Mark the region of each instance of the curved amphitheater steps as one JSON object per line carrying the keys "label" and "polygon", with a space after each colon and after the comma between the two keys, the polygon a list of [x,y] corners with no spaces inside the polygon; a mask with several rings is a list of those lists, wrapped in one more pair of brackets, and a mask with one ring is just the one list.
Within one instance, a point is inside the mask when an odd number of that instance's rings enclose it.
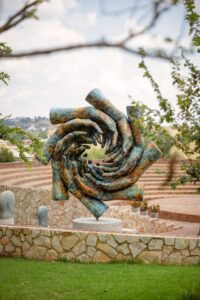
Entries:
{"label": "curved amphitheater steps", "polygon": [[[178,198],[183,199],[185,195],[189,200],[196,195],[200,201],[200,195],[197,194],[197,186],[190,183],[183,186],[179,186],[174,190],[168,185],[163,185],[168,175],[168,168],[169,170],[168,162],[163,160],[156,163],[147,170],[140,179],[137,184],[143,188],[145,193],[144,196],[145,200],[149,200],[160,203],[162,209],[162,203],[161,201],[169,199],[169,206]],[[44,166],[37,162],[34,162],[31,168],[26,166],[22,163],[6,163],[0,164],[0,185],[14,186],[18,186],[26,188],[30,188],[46,190],[51,190],[52,184],[52,174],[51,165]],[[196,215],[197,211],[193,204],[194,213],[190,215],[176,213],[176,208],[174,213],[169,209],[160,211],[163,215],[158,221],[161,227],[165,226],[170,236],[173,232],[174,235],[198,235],[199,227],[198,223],[189,223],[185,221],[195,222],[197,219]],[[176,164],[173,179],[178,175],[183,175],[184,171],[180,169],[180,164]],[[119,205],[126,205],[124,201],[112,201],[108,203],[112,206]],[[166,219],[174,220],[172,222]],[[177,220],[181,221],[183,222],[177,222]]]}
{"label": "curved amphitheater steps", "polygon": [[[52,176],[51,165],[45,166],[41,165],[38,161],[33,163],[32,167],[26,167],[23,163],[19,162],[20,163],[14,162],[16,163],[4,163],[0,164],[0,185],[16,186],[27,187],[31,188],[40,189],[50,190],[52,185]],[[162,161],[156,163],[149,168],[143,175],[140,179],[137,184],[143,188],[145,193],[143,197],[147,200],[156,199],[168,197],[174,197],[184,195],[197,195],[197,186],[190,183],[182,186],[178,186],[174,191],[169,185],[170,184],[164,186],[163,184],[167,178],[169,165],[167,161]],[[175,168],[175,174],[173,177],[174,180],[177,175],[183,175],[185,171],[181,170],[180,164],[176,164],[174,170]]]}

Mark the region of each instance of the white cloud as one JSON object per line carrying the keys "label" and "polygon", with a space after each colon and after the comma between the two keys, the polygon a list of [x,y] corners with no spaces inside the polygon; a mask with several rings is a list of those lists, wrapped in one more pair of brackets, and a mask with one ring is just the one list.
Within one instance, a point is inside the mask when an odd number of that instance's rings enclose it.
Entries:
{"label": "white cloud", "polygon": [[[128,43],[129,46],[133,48],[139,48],[141,47],[147,50],[151,49],[153,50],[158,49],[162,49],[169,52],[173,50],[174,46],[174,44],[165,40],[165,37],[160,35],[152,35],[148,32],[147,32],[142,35],[137,37],[136,37]],[[188,38],[182,38],[179,42],[179,46],[187,48],[191,47],[190,46],[190,39]]]}
{"label": "white cloud", "polygon": [[[80,7],[79,3],[75,0],[52,0],[50,1],[44,2],[38,6],[37,13],[40,19],[44,18],[53,19],[60,18],[64,17],[67,11],[79,8]],[[22,8],[26,2],[25,0],[17,0],[11,1],[5,0],[1,0],[1,22],[5,21],[6,20],[8,16],[12,15]]]}
{"label": "white cloud", "polygon": [[143,26],[142,26],[138,24],[136,19],[132,17],[133,18],[128,18],[127,21],[126,21],[124,26],[125,32],[130,32],[128,31],[135,32],[136,32],[143,29]]}
{"label": "white cloud", "polygon": [[42,18],[48,17],[48,19],[54,19],[58,18],[63,17],[68,10],[73,9],[80,7],[80,6],[77,1],[73,0],[52,0],[49,2],[44,2],[41,6],[39,10],[39,16]]}
{"label": "white cloud", "polygon": [[[138,60],[125,55],[119,51],[107,50],[84,50],[65,54],[60,54],[44,57],[46,58],[27,59],[4,62],[2,68],[11,75],[11,81],[8,87],[4,87],[4,93],[0,101],[1,111],[5,114],[11,113],[18,116],[48,115],[49,111],[52,106],[65,107],[79,107],[89,105],[84,101],[85,97],[90,90],[96,87],[100,88],[114,104],[121,110],[126,111],[126,106],[130,104],[128,99],[128,95],[132,95],[136,99],[144,102],[152,107],[156,107],[155,96],[147,79],[143,79],[141,70],[136,69]],[[161,86],[165,95],[173,96],[173,90],[169,83],[170,73],[170,69],[167,63],[160,63],[160,67],[155,70],[153,62],[150,66],[156,78]]]}
{"label": "white cloud", "polygon": [[93,13],[88,13],[86,17],[87,19],[88,25],[95,25],[97,20],[97,17],[96,12],[91,12]]}
{"label": "white cloud", "polygon": [[[32,58],[26,58],[19,60],[6,60],[1,62],[1,69],[10,74],[11,80],[7,88],[1,84],[2,88],[0,95],[0,103],[1,111],[4,115],[23,116],[48,115],[51,106],[78,107],[89,105],[84,100],[88,92],[92,89],[96,87],[100,88],[117,107],[124,111],[129,104],[128,95],[132,95],[136,99],[142,101],[151,106],[156,107],[155,96],[147,79],[143,79],[141,71],[137,67],[139,59],[133,56],[127,55],[117,50],[90,49],[57,54],[43,57]],[[74,43],[86,40],[82,30],[88,26],[94,26],[98,20],[95,12],[91,11],[85,14],[80,10],[76,1],[54,0],[42,6],[40,13],[42,17],[40,21],[28,21],[22,25],[6,33],[2,36],[15,51],[49,47]],[[165,94],[174,97],[174,91],[170,83],[170,66],[166,63],[151,60],[150,67]],[[148,36],[143,38],[143,43],[147,45],[152,42]],[[62,21],[67,18],[67,27],[65,21]],[[72,13],[68,13],[71,8]]]}
{"label": "white cloud", "polygon": [[[127,42],[127,44],[130,48],[134,49],[143,48],[147,50],[164,49],[162,50],[169,51],[169,54],[174,48],[174,43],[172,42],[166,41],[166,36],[164,36],[160,34],[153,34],[149,31],[147,31],[142,34],[137,36]],[[124,32],[121,34],[115,37],[114,41],[120,41],[127,37],[129,33],[136,33],[142,31],[145,27],[138,24],[136,19],[132,18],[126,21],[124,25]],[[178,45],[179,46],[188,49],[190,48],[191,40],[189,37],[184,37],[179,40]]]}
{"label": "white cloud", "polygon": [[84,41],[84,37],[82,34],[75,31],[67,28],[62,24],[60,20],[44,20],[39,22],[35,21],[31,21],[25,24],[21,27],[16,28],[6,33],[2,34],[1,39],[7,42],[11,47],[14,51],[25,50],[40,48],[46,48],[56,46],[61,46],[72,43],[80,42]]}
{"label": "white cloud", "polygon": [[95,25],[97,21],[97,17],[96,12],[84,13],[82,11],[78,10],[73,13],[68,13],[68,14],[65,21],[66,25],[70,27],[71,28],[75,28],[75,29],[83,31],[83,29],[85,29],[88,27],[94,26]]}
{"label": "white cloud", "polygon": [[38,14],[40,18],[40,19],[47,18],[50,20],[59,18],[59,19],[63,18],[68,11],[72,9],[76,9],[80,7],[80,6],[77,1],[73,0],[52,0],[49,2],[45,2],[40,6]]}

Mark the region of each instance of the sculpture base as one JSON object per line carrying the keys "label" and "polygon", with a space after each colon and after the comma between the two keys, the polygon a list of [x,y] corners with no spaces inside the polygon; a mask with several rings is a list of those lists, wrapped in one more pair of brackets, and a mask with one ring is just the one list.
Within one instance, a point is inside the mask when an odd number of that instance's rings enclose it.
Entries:
{"label": "sculpture base", "polygon": [[120,219],[115,219],[101,218],[97,221],[96,219],[92,218],[78,218],[73,220],[73,229],[78,230],[92,231],[111,232],[122,232],[122,223]]}
{"label": "sculpture base", "polygon": [[0,225],[15,225],[14,218],[9,218],[7,219],[0,219]]}

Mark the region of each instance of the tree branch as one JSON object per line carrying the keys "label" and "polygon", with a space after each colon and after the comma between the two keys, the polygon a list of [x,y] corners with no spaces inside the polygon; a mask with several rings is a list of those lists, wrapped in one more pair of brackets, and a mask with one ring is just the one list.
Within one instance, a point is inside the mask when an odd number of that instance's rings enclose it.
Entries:
{"label": "tree branch", "polygon": [[[98,42],[82,43],[65,46],[46,49],[16,53],[4,55],[0,55],[0,59],[10,58],[36,57],[34,56],[44,55],[61,52],[81,49],[96,48],[114,48],[122,50],[128,53],[136,55],[141,56],[141,52],[140,49],[133,49],[120,42],[118,43],[112,43],[104,41],[96,41]],[[161,58],[165,60],[171,61],[172,57],[164,54],[158,54],[159,51],[154,53],[148,52],[150,53],[146,52],[145,53],[147,57],[156,58]]]}
{"label": "tree branch", "polygon": [[185,17],[183,17],[181,24],[180,30],[178,35],[175,41],[174,40],[174,45],[173,49],[171,53],[171,56],[174,56],[177,49],[180,45],[179,46],[182,37],[183,35],[183,34],[185,27]]}
{"label": "tree branch", "polygon": [[[120,41],[116,42],[102,40],[90,42],[68,45],[64,46],[45,49],[40,49],[32,51],[27,51],[16,53],[9,53],[2,55],[0,52],[0,58],[14,58],[33,57],[41,55],[45,55],[55,53],[80,49],[97,48],[116,48],[126,52],[132,54],[140,56],[141,54],[140,48],[135,49],[127,46],[127,42],[128,42],[135,37],[143,34],[154,26],[161,15],[170,8],[172,4],[165,5],[163,6],[163,0],[158,0],[157,2],[153,2],[153,15],[148,25],[141,29],[136,32],[131,32],[124,38]],[[22,9],[21,9],[8,19],[6,23],[0,28],[0,33],[8,30],[20,23],[25,19],[34,15],[33,9],[36,9],[37,6],[47,0],[35,0],[30,3],[26,3]],[[171,60],[172,56],[164,53],[161,49],[157,49],[157,51],[153,52],[146,52],[146,56],[153,58],[161,58],[167,60]],[[142,7],[135,4],[135,6],[132,6],[132,10],[135,8],[137,9]]]}
{"label": "tree branch", "polygon": [[47,0],[36,0],[30,3],[27,2],[21,9],[11,16],[8,19],[1,27],[0,25],[0,33],[7,31],[23,21],[24,20],[34,16],[34,14],[38,5],[39,5],[45,1]]}
{"label": "tree branch", "polygon": [[143,9],[147,7],[149,5],[151,5],[151,3],[147,4],[139,5],[135,4],[135,1],[134,4],[128,7],[122,8],[123,9],[109,11],[105,9],[105,5],[104,1],[100,0],[99,5],[101,14],[107,16],[116,16],[126,14],[131,12],[132,15],[134,11]]}
{"label": "tree branch", "polygon": [[165,12],[170,9],[170,6],[167,6],[162,9],[159,10],[159,6],[161,2],[155,2],[154,7],[154,14],[151,20],[147,26],[146,26],[142,29],[137,32],[130,32],[127,37],[125,37],[122,41],[123,44],[127,43],[129,41],[133,38],[140,35],[144,34],[145,32],[149,30],[154,26],[161,15]]}

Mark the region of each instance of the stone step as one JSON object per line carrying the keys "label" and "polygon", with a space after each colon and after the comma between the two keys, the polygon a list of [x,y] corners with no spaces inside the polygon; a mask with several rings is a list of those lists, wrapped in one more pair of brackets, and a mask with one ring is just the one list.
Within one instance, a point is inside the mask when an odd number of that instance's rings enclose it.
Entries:
{"label": "stone step", "polygon": [[[27,167],[29,166],[24,167],[20,167],[12,168],[14,167],[8,168],[1,168],[1,163],[0,166],[0,173],[10,172],[8,171],[13,170],[20,172],[26,171],[29,170],[33,170],[31,171],[38,170],[44,170],[46,169],[51,170],[51,165],[43,166],[44,165],[37,166]],[[149,169],[144,173],[147,174],[154,174],[158,176],[165,175],[169,173],[168,170],[163,171],[162,169],[159,173],[154,170]],[[176,173],[183,173],[186,171],[182,170],[177,170],[179,169],[173,171]]]}
{"label": "stone step", "polygon": [[40,182],[42,179],[42,181],[45,180],[49,180],[47,181],[51,180],[51,176],[36,176],[38,177],[34,177],[26,179],[15,181],[13,181],[13,185],[18,186],[18,185],[21,186],[27,183],[31,183],[30,184],[33,182]]}
{"label": "stone step", "polygon": [[37,186],[35,187],[34,188],[45,190],[51,190],[52,188],[52,184],[48,184],[48,182],[46,183],[43,184],[45,185],[38,187]]}
{"label": "stone step", "polygon": [[[147,169],[145,173],[153,173],[159,175],[165,174],[170,172],[169,169],[164,168],[156,169],[148,168],[150,169]],[[184,170],[179,168],[175,168],[174,170],[175,174],[177,172],[185,172]]]}
{"label": "stone step", "polygon": [[[157,183],[161,182],[161,183],[166,181],[168,178],[168,176],[158,177],[156,177],[152,175],[152,176],[145,177],[141,177],[137,182],[148,182],[152,183],[155,182],[159,182]],[[179,177],[179,175],[176,175],[174,176],[169,180],[172,181],[176,180],[177,177]]]}
{"label": "stone step", "polygon": [[[198,194],[196,190],[198,188],[195,186],[188,187],[186,186],[180,186],[178,187],[174,190],[169,187],[162,188],[158,186],[159,187],[152,187],[144,186],[144,198],[147,199],[151,199],[167,197],[168,195],[172,196],[181,195],[191,195]],[[19,186],[27,186],[31,187],[31,186],[36,188],[41,186],[40,182],[45,180],[45,184],[48,185],[48,188],[51,188],[52,184],[52,177],[50,176],[38,176],[36,177],[31,177],[26,179],[18,180],[14,180],[3,182],[2,183],[2,184]]]}
{"label": "stone step", "polygon": [[[170,189],[170,190],[172,189],[170,185],[170,183],[167,185],[163,185],[163,183],[160,183],[152,185],[152,183],[143,183],[140,182],[136,183],[136,185],[142,188],[147,189],[160,189],[158,190],[163,189]],[[183,185],[178,185],[176,189],[187,189],[189,188],[196,189],[200,186],[198,185],[187,184]]]}
{"label": "stone step", "polygon": [[48,172],[33,172],[29,171],[31,172],[26,172],[18,174],[10,175],[3,176],[3,179],[2,177],[1,182],[6,182],[11,181],[16,179],[25,178],[31,178],[37,176],[41,176],[39,177],[46,176],[51,176],[51,174],[48,170]]}
{"label": "stone step", "polygon": [[[160,191],[161,198],[165,195],[166,198],[168,194],[171,198],[172,195],[176,196],[179,195],[198,195],[198,194],[195,190],[183,191],[173,191],[175,190],[169,191],[164,191],[160,190],[159,193]],[[157,192],[159,192],[155,190],[155,191],[146,192],[145,190],[144,198],[148,198],[146,197],[153,199],[153,197],[156,197],[157,199]]]}
{"label": "stone step", "polygon": [[51,188],[47,188],[47,190],[51,189],[52,187],[51,181],[50,183],[49,180],[44,180],[46,179],[42,180],[41,181],[36,183],[28,182],[25,183],[20,186],[22,187],[31,188],[42,189],[46,189],[47,185],[48,186]]}
{"label": "stone step", "polygon": [[[4,163],[0,163],[0,168],[2,169],[13,168],[11,169],[16,168],[23,168],[27,166],[24,162],[20,161],[15,161],[17,162],[10,162]],[[34,167],[41,166],[41,165],[44,166],[41,163],[37,161],[34,161],[30,164]]]}
{"label": "stone step", "polygon": [[[151,169],[156,169],[169,168],[170,165],[169,162],[161,164],[156,162],[157,163],[155,163],[148,168]],[[174,164],[174,169],[182,169],[182,165],[181,163],[178,163]]]}
{"label": "stone step", "polygon": [[177,189],[172,189],[171,186],[154,185],[149,185],[151,184],[147,185],[145,184],[143,188],[146,191],[159,190],[166,191],[170,190],[168,191],[173,191],[186,190],[184,191],[193,190],[198,190],[196,189],[200,186],[194,185],[179,185],[175,188]]}
{"label": "stone step", "polygon": [[0,168],[0,178],[3,175],[8,175],[13,173],[14,171],[17,175],[18,173],[22,174],[20,173],[32,172],[32,173],[40,171],[43,172],[51,172],[51,168],[49,167],[38,167],[28,168],[29,167],[25,168],[21,169],[23,168],[16,169],[14,168],[10,169],[6,169],[6,170]]}
{"label": "stone step", "polygon": [[182,229],[184,227],[180,225],[175,225],[173,229],[175,230]]}
{"label": "stone step", "polygon": [[173,223],[168,223],[167,226],[167,230],[170,231],[174,229],[177,225]]}
{"label": "stone step", "polygon": [[[10,176],[5,176],[1,179],[1,183],[5,183],[8,184],[12,182],[15,182],[16,178],[18,183],[22,182],[25,180],[22,178],[27,178],[27,180],[32,180],[34,181],[36,176],[40,178],[40,179],[45,178],[48,176],[51,180],[52,176],[52,175],[47,172],[43,173],[39,172],[35,172],[34,174],[30,173],[17,174]],[[167,185],[166,186],[162,186],[160,182],[157,184],[150,182],[151,181],[146,182],[138,181],[139,184],[144,185],[144,189],[149,191],[150,190],[155,190],[159,189],[166,190],[171,190],[171,186]],[[182,186],[177,186],[176,190],[192,189],[196,190],[198,187],[198,185],[196,185],[189,183],[191,184],[186,184]],[[19,179],[22,179],[20,182]]]}
{"label": "stone step", "polygon": [[[28,168],[25,164],[21,163],[7,164],[0,164],[0,178],[1,184],[10,185],[20,186],[25,187],[32,187],[38,189],[45,189],[50,190],[52,187],[52,176],[51,163],[47,166],[41,165],[39,162],[34,163],[32,168]],[[163,186],[161,185],[166,179],[168,175],[168,162],[161,162],[156,163],[149,168],[143,175],[138,182],[138,184],[144,185],[144,199],[148,200],[168,197],[168,196],[172,197],[186,195],[192,195],[197,194],[196,192],[197,186],[189,184],[182,186],[178,186],[174,191],[169,185]],[[177,176],[185,173],[180,167],[180,163],[175,165],[175,174],[172,180]]]}
{"label": "stone step", "polygon": [[[152,183],[152,179],[156,181],[161,181],[166,180],[167,177],[168,179],[168,175],[162,176],[156,176],[153,174],[151,174],[147,176],[145,174],[141,176],[139,180],[139,181],[143,180],[144,181],[151,181]],[[175,174],[175,175],[170,178],[174,178],[172,179],[176,178],[178,176],[183,176],[181,175],[179,175]],[[186,174],[182,174],[184,175]]]}
{"label": "stone step", "polygon": [[[29,177],[39,175],[37,176],[42,176],[42,175],[46,176],[47,174],[50,175],[52,174],[52,171],[50,170],[39,171],[35,170],[33,171],[31,170],[27,172],[15,172],[15,174],[10,173],[12,172],[7,172],[3,174],[0,174],[0,177],[2,181],[18,178]],[[166,177],[158,178],[154,178],[152,175],[151,177],[152,181],[149,181],[149,177],[147,178],[141,177],[141,179],[137,182],[143,184],[161,183],[165,181]],[[173,179],[172,180],[173,182]]]}
{"label": "stone step", "polygon": [[[165,198],[169,198],[169,194],[160,194],[154,193],[156,194],[148,195],[144,195],[144,200],[149,201],[159,199]],[[196,195],[195,193],[191,193],[187,194],[183,193],[181,195],[181,193],[177,196],[182,197],[180,196],[185,197],[187,195],[188,197]],[[176,194],[172,194],[171,196],[170,194],[170,198],[176,198],[177,195]]]}
{"label": "stone step", "polygon": [[[161,175],[157,175],[152,173],[145,173],[139,178],[142,179],[151,179],[149,178],[154,179],[159,179],[157,180],[162,179],[166,179],[164,178],[168,177],[168,174]],[[185,173],[183,172],[181,173],[176,173],[171,177],[173,178],[177,176],[185,175]]]}

